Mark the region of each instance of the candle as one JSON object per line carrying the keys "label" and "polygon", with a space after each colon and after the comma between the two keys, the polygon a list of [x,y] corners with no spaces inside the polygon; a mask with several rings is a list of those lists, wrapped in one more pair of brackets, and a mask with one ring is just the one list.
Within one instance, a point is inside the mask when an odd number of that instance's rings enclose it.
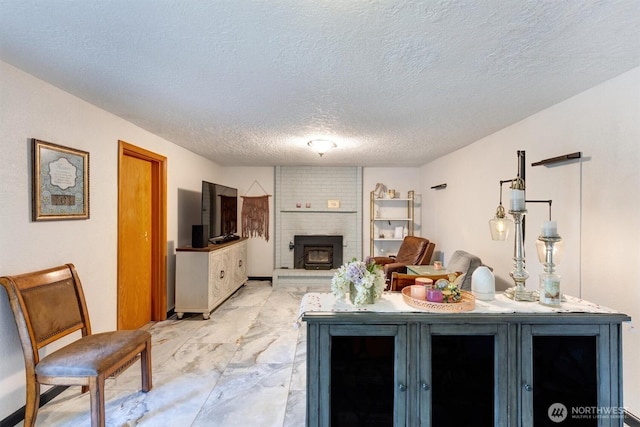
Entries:
{"label": "candle", "polygon": [[442,268],[442,262],[440,261],[434,261],[434,269],[437,270],[441,270]]}
{"label": "candle", "polygon": [[426,291],[428,292],[426,297],[428,301],[435,302],[442,302],[443,300],[443,295],[441,290],[439,289],[430,289]]}
{"label": "candle", "polygon": [[419,277],[414,280],[415,285],[426,287],[426,289],[434,288],[433,287],[433,280],[429,278],[425,277]]}
{"label": "candle", "polygon": [[417,299],[421,300],[425,300],[426,298],[426,289],[424,285],[414,285],[410,287],[411,293],[411,297]]}
{"label": "candle", "polygon": [[560,281],[560,276],[553,274],[548,274],[544,273],[540,277],[539,303],[543,305],[554,306],[560,306],[561,302]]}
{"label": "candle", "polygon": [[524,190],[512,189],[511,192],[511,211],[525,211],[525,194]]}
{"label": "candle", "polygon": [[541,234],[545,237],[551,237],[556,236],[558,235],[557,230],[557,222],[555,221],[544,221],[543,224]]}

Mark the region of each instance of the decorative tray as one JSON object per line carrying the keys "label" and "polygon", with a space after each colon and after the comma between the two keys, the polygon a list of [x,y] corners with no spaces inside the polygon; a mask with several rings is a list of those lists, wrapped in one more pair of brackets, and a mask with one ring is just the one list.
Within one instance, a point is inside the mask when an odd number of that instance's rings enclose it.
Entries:
{"label": "decorative tray", "polygon": [[471,292],[461,290],[462,301],[451,303],[444,303],[434,302],[418,299],[411,297],[411,286],[406,286],[401,291],[405,303],[411,306],[422,310],[436,312],[459,312],[470,311],[475,308],[475,298]]}

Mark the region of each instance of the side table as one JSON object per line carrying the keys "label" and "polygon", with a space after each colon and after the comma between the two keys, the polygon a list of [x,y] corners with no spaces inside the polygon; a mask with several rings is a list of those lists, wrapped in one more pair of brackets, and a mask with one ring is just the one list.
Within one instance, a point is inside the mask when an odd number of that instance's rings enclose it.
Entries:
{"label": "side table", "polygon": [[418,275],[441,275],[449,273],[446,268],[442,268],[437,271],[433,265],[407,265],[407,274]]}

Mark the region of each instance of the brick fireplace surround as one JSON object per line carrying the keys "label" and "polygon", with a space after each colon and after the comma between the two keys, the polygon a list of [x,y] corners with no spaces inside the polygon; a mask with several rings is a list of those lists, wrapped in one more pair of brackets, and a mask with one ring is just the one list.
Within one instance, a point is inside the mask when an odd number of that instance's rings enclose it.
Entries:
{"label": "brick fireplace surround", "polygon": [[293,244],[295,235],[337,235],[343,237],[343,261],[362,257],[362,167],[293,167],[277,166],[275,177],[275,235],[274,240],[276,269],[273,274],[273,287],[279,284],[307,286],[326,283],[328,287],[335,270],[307,270],[294,268]]}

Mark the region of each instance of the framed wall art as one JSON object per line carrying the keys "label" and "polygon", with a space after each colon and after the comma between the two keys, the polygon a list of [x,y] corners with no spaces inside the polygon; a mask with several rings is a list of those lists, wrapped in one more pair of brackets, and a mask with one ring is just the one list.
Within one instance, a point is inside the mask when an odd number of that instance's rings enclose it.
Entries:
{"label": "framed wall art", "polygon": [[33,161],[32,170],[33,174],[32,185],[32,221],[75,219],[89,219],[89,153],[87,152],[43,141],[32,139],[32,157]]}

